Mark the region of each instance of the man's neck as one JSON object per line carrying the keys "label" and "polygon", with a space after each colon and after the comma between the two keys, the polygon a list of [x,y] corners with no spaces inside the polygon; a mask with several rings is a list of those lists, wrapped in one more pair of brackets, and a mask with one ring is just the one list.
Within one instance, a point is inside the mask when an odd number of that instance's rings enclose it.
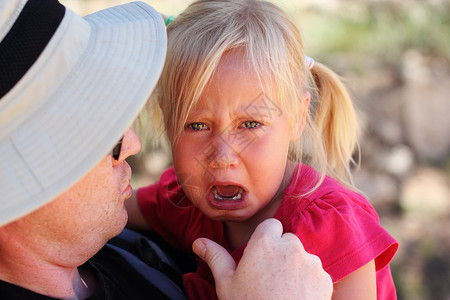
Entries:
{"label": "man's neck", "polygon": [[[83,293],[84,284],[83,286],[77,267],[58,263],[57,257],[48,257],[37,255],[33,248],[37,245],[29,245],[23,242],[23,240],[18,240],[4,228],[0,228],[0,280],[8,282],[35,292],[41,294],[57,298],[70,299],[82,299],[85,297],[78,297],[76,293]],[[54,248],[53,251],[47,251],[47,253],[57,253]],[[49,244],[48,247],[53,247]]]}

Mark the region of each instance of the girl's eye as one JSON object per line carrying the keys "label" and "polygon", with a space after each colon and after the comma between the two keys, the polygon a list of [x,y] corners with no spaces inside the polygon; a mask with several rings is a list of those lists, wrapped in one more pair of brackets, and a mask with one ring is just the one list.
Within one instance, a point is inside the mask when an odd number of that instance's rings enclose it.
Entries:
{"label": "girl's eye", "polygon": [[196,123],[192,123],[188,125],[188,127],[195,131],[205,130],[209,128],[208,127],[206,124],[199,122],[194,122]]}
{"label": "girl's eye", "polygon": [[259,127],[262,125],[260,122],[254,121],[246,121],[240,126],[242,126],[248,129],[251,129]]}

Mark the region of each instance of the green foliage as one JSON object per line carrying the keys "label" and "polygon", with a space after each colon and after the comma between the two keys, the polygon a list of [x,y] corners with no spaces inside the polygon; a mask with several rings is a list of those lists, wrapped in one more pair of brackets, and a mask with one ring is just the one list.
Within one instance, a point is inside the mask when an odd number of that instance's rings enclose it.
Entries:
{"label": "green foliage", "polygon": [[319,56],[326,56],[336,52],[357,53],[365,55],[375,55],[391,62],[400,59],[403,53],[412,48],[431,55],[441,56],[450,59],[450,5],[443,5],[435,6],[424,2],[409,4],[383,2],[385,3],[360,4],[356,9],[345,10],[341,9],[333,10],[313,9],[303,10],[300,17],[296,17],[304,37],[305,47],[308,53],[312,52]]}

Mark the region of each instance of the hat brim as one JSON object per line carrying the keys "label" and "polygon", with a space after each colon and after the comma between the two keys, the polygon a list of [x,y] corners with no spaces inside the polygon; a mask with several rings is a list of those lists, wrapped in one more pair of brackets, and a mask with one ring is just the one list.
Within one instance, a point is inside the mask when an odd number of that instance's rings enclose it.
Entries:
{"label": "hat brim", "polygon": [[[0,132],[0,190],[2,201],[0,213],[0,226],[23,216],[52,200],[79,180],[95,166],[112,148],[135,119],[155,86],[163,67],[166,49],[166,35],[164,22],[159,14],[145,3],[137,2],[106,9],[88,16],[82,19],[67,9],[64,19],[71,18],[89,25],[89,37],[69,72],[63,76],[58,87],[27,112],[25,119],[17,118],[15,122],[3,127],[7,132]],[[30,70],[34,75],[17,84],[10,92],[11,96],[5,102],[13,103],[13,98],[21,99],[21,87],[31,85],[42,86],[54,84],[49,76],[43,78],[39,76],[39,69],[47,68],[48,64],[65,63],[52,61],[52,49],[45,49],[39,60],[40,67],[36,70]]]}

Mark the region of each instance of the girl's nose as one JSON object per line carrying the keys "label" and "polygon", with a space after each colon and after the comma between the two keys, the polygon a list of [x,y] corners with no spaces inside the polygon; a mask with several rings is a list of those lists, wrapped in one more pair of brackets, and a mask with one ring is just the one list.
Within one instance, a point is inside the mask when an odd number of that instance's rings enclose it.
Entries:
{"label": "girl's nose", "polygon": [[219,137],[209,148],[205,153],[208,164],[212,169],[223,169],[235,167],[238,165],[239,157],[238,153],[228,144],[226,140],[224,140]]}

